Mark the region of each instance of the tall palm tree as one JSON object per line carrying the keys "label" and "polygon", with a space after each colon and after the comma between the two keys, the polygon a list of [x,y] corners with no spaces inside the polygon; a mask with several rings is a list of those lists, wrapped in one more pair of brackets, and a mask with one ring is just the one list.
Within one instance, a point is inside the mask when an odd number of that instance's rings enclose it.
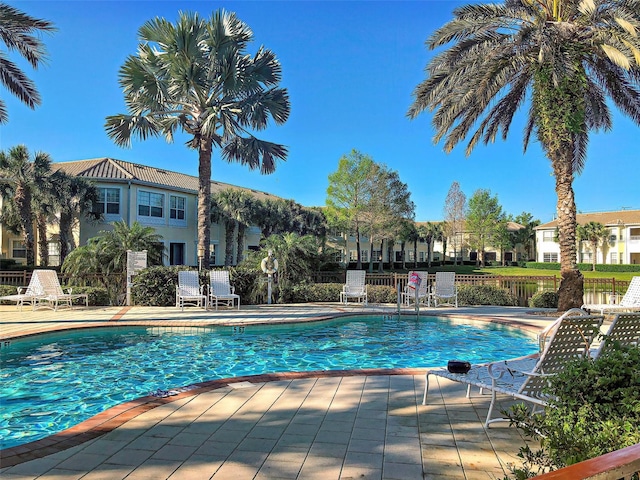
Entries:
{"label": "tall palm tree", "polygon": [[576,266],[576,207],[572,183],[575,175],[580,173],[585,166],[589,133],[595,130],[612,128],[612,115],[607,104],[607,98],[636,123],[640,123],[640,35],[640,3],[633,0],[508,0],[503,4],[474,4],[454,9],[454,19],[435,31],[426,42],[430,50],[454,43],[432,59],[427,68],[427,78],[414,90],[415,99],[407,114],[413,119],[426,110],[434,110],[433,121],[436,143],[444,138],[445,151],[449,151],[471,134],[466,150],[469,155],[478,142],[489,143],[499,134],[506,139],[515,112],[531,97],[524,134],[525,150],[532,134],[536,135],[551,164],[556,181],[557,209],[560,236],[561,276],[558,308],[563,311],[583,304],[583,278]]}
{"label": "tall palm tree", "polygon": [[54,184],[57,191],[56,195],[59,200],[59,211],[60,261],[62,265],[66,257],[76,246],[73,230],[74,226],[79,218],[84,216],[92,220],[96,220],[101,217],[101,214],[93,212],[93,207],[97,202],[99,198],[99,194],[97,188],[90,182],[83,178],[68,175],[59,169],[54,175],[55,177]]}
{"label": "tall palm tree", "polygon": [[39,199],[49,188],[49,182],[51,175],[51,160],[48,154],[37,151],[31,160],[28,149],[23,145],[18,145],[0,153],[0,172],[2,195],[7,204],[3,204],[2,220],[4,224],[8,224],[8,217],[14,218],[16,225],[16,230],[22,233],[26,254],[26,263],[30,266],[35,265],[35,239],[34,226],[37,210],[35,206]]}
{"label": "tall palm tree", "polygon": [[[5,3],[0,3],[0,38],[9,51],[16,51],[35,69],[46,60],[46,49],[40,38],[36,34],[43,32],[52,32],[56,30],[50,22],[32,17]],[[0,81],[8,90],[22,102],[32,109],[40,105],[41,99],[35,85],[14,62],[10,61],[5,52],[0,52]],[[0,99],[0,124],[5,124],[9,121],[5,103]]]}
{"label": "tall palm tree", "polygon": [[[219,192],[213,196],[213,200],[221,214],[221,218],[225,225],[225,266],[231,266],[233,263],[233,255],[234,245],[236,248],[236,263],[241,263],[246,229],[251,220],[252,210],[252,196],[246,192],[238,189],[229,188]],[[237,239],[234,243],[233,236],[237,226]]]}
{"label": "tall palm tree", "polygon": [[134,134],[143,140],[150,136],[163,136],[171,143],[178,129],[190,136],[187,146],[198,151],[199,159],[198,232],[198,250],[204,252],[204,264],[209,265],[211,170],[212,148],[219,148],[223,159],[230,162],[238,162],[266,174],[274,172],[277,159],[285,159],[288,151],[284,146],[258,139],[251,132],[266,129],[270,117],[278,124],[284,123],[289,116],[290,106],[287,90],[277,86],[281,79],[281,66],[274,53],[261,46],[253,56],[246,52],[247,44],[254,39],[252,30],[233,13],[217,10],[207,21],[195,13],[181,13],[175,25],[160,17],[146,22],[139,30],[140,44],[136,55],[129,56],[120,70],[120,84],[124,91],[128,113],[107,117],[105,127],[108,135],[119,145],[129,146]]}
{"label": "tall palm tree", "polygon": [[596,264],[598,247],[601,243],[603,244],[608,240],[610,233],[609,229],[601,223],[592,221],[582,225],[578,225],[577,228],[578,241],[588,241],[592,250],[592,271],[596,271]]}

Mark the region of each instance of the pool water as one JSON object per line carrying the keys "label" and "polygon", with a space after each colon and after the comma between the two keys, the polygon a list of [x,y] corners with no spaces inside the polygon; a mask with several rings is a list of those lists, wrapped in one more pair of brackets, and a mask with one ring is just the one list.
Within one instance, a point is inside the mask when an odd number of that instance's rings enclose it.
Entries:
{"label": "pool water", "polygon": [[229,327],[117,327],[54,333],[13,341],[1,350],[0,391],[0,449],[27,443],[54,434],[79,423],[117,404],[147,395],[214,379],[275,372],[377,368],[419,368],[445,365],[450,358],[479,363],[525,355],[536,351],[535,339],[525,333],[494,324],[481,325],[428,317],[359,316],[336,320],[293,325]]}

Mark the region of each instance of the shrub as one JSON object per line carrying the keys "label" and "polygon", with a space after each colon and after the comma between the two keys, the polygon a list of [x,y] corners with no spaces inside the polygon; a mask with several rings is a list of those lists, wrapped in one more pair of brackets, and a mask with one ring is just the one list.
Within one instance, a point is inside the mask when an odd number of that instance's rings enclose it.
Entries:
{"label": "shrub", "polygon": [[529,300],[529,306],[535,308],[558,308],[558,299],[559,297],[557,292],[549,292],[540,292],[533,295]]}
{"label": "shrub", "polygon": [[177,272],[185,267],[162,267],[150,267],[137,274],[133,279],[133,284],[131,288],[132,298],[132,303],[137,305],[148,306],[175,306],[176,299]]}
{"label": "shrub", "polygon": [[[17,287],[13,285],[0,285],[0,296],[4,296],[13,295],[18,294]],[[16,303],[8,300],[1,300],[0,304],[13,304]]]}
{"label": "shrub", "polygon": [[524,459],[522,468],[511,467],[517,478],[528,478],[549,470],[553,470],[605,454],[640,442],[640,348],[636,347],[613,348],[597,359],[586,358],[569,364],[563,371],[551,378],[548,392],[552,399],[544,414],[529,416],[526,407],[522,404],[514,406],[507,414],[513,424],[521,428],[527,437],[540,441],[540,450],[532,451],[529,446],[522,447],[518,456]]}
{"label": "shrub", "polygon": [[[62,289],[66,291],[68,288],[72,288],[72,294],[88,294],[88,302],[90,306],[104,306],[110,304],[109,293],[107,289],[102,287],[73,286],[72,286],[66,286]],[[75,299],[73,304],[84,305],[84,300],[82,299]]]}
{"label": "shrub", "polygon": [[511,306],[517,305],[517,298],[508,291],[504,289],[490,285],[462,285],[458,287],[458,301],[459,305],[488,305]]}

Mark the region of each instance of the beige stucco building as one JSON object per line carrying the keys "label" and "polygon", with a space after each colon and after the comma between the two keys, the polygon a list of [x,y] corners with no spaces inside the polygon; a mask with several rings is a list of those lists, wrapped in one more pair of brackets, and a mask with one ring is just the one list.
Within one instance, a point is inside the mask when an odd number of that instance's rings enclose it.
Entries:
{"label": "beige stucco building", "polygon": [[[578,263],[592,263],[595,254],[596,263],[605,264],[640,264],[640,210],[621,210],[608,212],[582,213],[577,214],[576,220],[579,225],[595,222],[602,224],[609,230],[608,240],[601,243],[594,253],[590,243],[586,241],[579,242],[577,259]],[[556,239],[557,219],[535,227],[536,235],[537,262],[560,262],[560,249]]]}
{"label": "beige stucco building", "polygon": [[[145,226],[151,226],[162,236],[166,255],[164,263],[168,265],[198,265],[197,238],[197,205],[198,177],[110,158],[99,158],[88,160],[55,163],[52,168],[64,170],[68,174],[91,180],[99,190],[100,200],[96,208],[103,216],[101,221],[92,223],[83,218],[75,230],[77,245],[85,245],[88,239],[97,236],[100,231],[109,229],[114,221],[123,220],[129,225],[136,221]],[[2,258],[14,259],[18,263],[25,263],[25,251],[22,238],[0,227],[0,241]],[[211,265],[224,265],[225,229],[223,225],[211,223]],[[52,225],[48,232],[50,265],[55,266],[59,260],[59,245],[56,226]],[[243,190],[262,200],[279,198],[267,193],[218,182],[211,181],[212,194],[231,187]],[[258,247],[261,231],[256,227],[250,227],[245,234],[244,249]]]}

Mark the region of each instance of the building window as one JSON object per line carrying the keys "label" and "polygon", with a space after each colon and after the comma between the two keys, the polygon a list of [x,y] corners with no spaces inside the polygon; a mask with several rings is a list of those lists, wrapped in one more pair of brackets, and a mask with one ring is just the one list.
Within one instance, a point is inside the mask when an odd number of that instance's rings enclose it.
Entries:
{"label": "building window", "polygon": [[419,262],[425,262],[426,254],[426,252],[420,251],[419,254]]}
{"label": "building window", "polygon": [[593,259],[593,256],[591,252],[583,252],[582,255],[582,262],[585,263],[591,263]]}
{"label": "building window", "polygon": [[361,250],[361,256],[362,262],[368,262],[368,255],[369,251],[365,249]]}
{"label": "building window", "polygon": [[106,215],[120,215],[120,188],[98,188],[98,199],[97,204],[94,205],[94,212]]}
{"label": "building window", "polygon": [[380,250],[373,250],[372,253],[371,257],[373,262],[381,261],[382,259],[382,251]]}
{"label": "building window", "polygon": [[163,217],[164,194],[153,193],[151,192],[140,191],[138,195],[138,216],[144,217],[161,218]]}
{"label": "building window", "polygon": [[169,218],[177,220],[185,220],[186,216],[185,215],[185,207],[186,201],[185,197],[181,197],[170,195],[170,214]]}
{"label": "building window", "polygon": [[414,251],[412,250],[410,250],[406,253],[408,253],[408,261],[413,262],[415,257],[414,256]]}
{"label": "building window", "polygon": [[49,266],[60,266],[60,242],[49,242],[48,246]]}
{"label": "building window", "polygon": [[543,231],[543,242],[553,242],[554,240],[554,231]]}
{"label": "building window", "polygon": [[25,243],[19,240],[13,240],[12,243],[12,258],[26,258],[26,248]]}
{"label": "building window", "polygon": [[557,264],[558,260],[558,253],[552,252],[554,253],[544,253],[543,256],[543,262],[548,263],[552,262]]}
{"label": "building window", "polygon": [[169,248],[169,265],[185,265],[185,243],[170,243]]}
{"label": "building window", "polygon": [[616,264],[617,262],[617,252],[610,252],[610,263],[612,264]]}
{"label": "building window", "polygon": [[349,253],[349,260],[350,262],[357,261],[357,250],[350,250]]}

